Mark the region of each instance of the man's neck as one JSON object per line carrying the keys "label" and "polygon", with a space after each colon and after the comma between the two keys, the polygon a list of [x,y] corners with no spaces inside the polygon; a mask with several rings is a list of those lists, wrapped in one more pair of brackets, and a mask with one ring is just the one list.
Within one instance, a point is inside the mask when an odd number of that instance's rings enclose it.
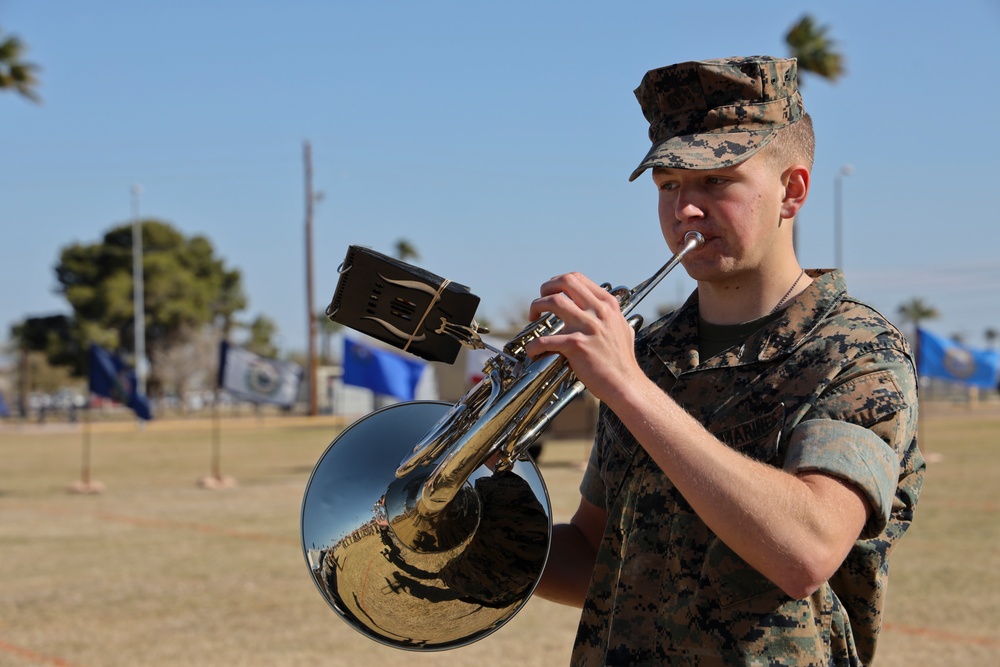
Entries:
{"label": "man's neck", "polygon": [[768,275],[758,275],[755,280],[737,279],[726,281],[703,281],[698,283],[699,313],[702,319],[713,324],[722,325],[740,324],[757,320],[785,307],[813,281],[794,261]]}

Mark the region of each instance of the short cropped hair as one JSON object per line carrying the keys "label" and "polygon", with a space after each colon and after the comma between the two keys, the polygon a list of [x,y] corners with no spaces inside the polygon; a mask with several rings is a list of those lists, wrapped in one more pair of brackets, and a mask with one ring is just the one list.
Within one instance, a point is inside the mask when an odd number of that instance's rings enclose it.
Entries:
{"label": "short cropped hair", "polygon": [[804,113],[800,120],[784,127],[776,133],[774,138],[759,152],[779,168],[783,169],[796,164],[803,164],[811,171],[815,154],[815,138],[812,120],[808,113]]}

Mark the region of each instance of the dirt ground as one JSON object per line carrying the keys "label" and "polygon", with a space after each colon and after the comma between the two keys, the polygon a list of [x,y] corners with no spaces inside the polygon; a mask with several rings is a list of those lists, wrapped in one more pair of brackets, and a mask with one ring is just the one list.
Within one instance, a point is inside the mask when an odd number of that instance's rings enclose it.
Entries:
{"label": "dirt ground", "polygon": [[[91,480],[104,486],[103,493],[75,494],[68,488],[81,479],[85,434],[82,424],[48,424],[38,427],[0,426],[0,665],[82,667],[194,665],[326,666],[379,664],[402,660],[409,665],[567,665],[579,612],[534,597],[510,622],[488,638],[466,647],[439,653],[405,652],[374,643],[337,618],[316,590],[304,562],[299,534],[299,509],[308,474],[339,426],[331,421],[275,418],[226,420],[214,434],[210,422],[155,422],[141,429],[131,422],[90,427]],[[941,406],[926,410],[921,440],[931,462],[916,521],[896,553],[878,662],[881,667],[1000,664],[1000,485],[1000,410]],[[589,441],[559,440],[548,443],[539,461],[557,523],[572,516]],[[222,471],[236,484],[210,491],[199,484],[212,466],[213,442],[217,442]]]}

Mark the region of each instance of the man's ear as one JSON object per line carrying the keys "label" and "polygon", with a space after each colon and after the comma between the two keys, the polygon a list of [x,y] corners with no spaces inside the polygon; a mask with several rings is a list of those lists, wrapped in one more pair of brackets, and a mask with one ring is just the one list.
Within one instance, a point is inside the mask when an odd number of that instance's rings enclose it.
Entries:
{"label": "man's ear", "polygon": [[781,218],[786,219],[794,218],[806,201],[809,190],[811,177],[808,168],[803,165],[794,165],[786,170],[781,177],[785,188],[781,211]]}

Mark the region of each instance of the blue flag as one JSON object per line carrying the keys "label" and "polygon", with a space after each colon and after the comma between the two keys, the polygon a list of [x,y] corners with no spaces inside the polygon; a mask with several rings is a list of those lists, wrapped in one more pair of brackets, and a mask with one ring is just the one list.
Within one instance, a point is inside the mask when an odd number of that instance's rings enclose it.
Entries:
{"label": "blue flag", "polygon": [[137,416],[145,420],[152,420],[152,414],[146,397],[138,393],[135,371],[126,366],[120,358],[95,344],[91,344],[89,350],[89,389],[92,393],[112,399],[125,405],[133,410]]}
{"label": "blue flag", "polygon": [[390,351],[364,345],[345,338],[342,381],[346,384],[365,388],[379,394],[395,397],[402,401],[410,401],[414,399],[415,390],[426,364],[421,361],[410,359]]}
{"label": "blue flag", "polygon": [[918,374],[922,376],[947,379],[975,386],[987,388],[996,388],[1000,372],[1000,355],[994,350],[976,350],[918,328],[919,343],[918,354]]}

